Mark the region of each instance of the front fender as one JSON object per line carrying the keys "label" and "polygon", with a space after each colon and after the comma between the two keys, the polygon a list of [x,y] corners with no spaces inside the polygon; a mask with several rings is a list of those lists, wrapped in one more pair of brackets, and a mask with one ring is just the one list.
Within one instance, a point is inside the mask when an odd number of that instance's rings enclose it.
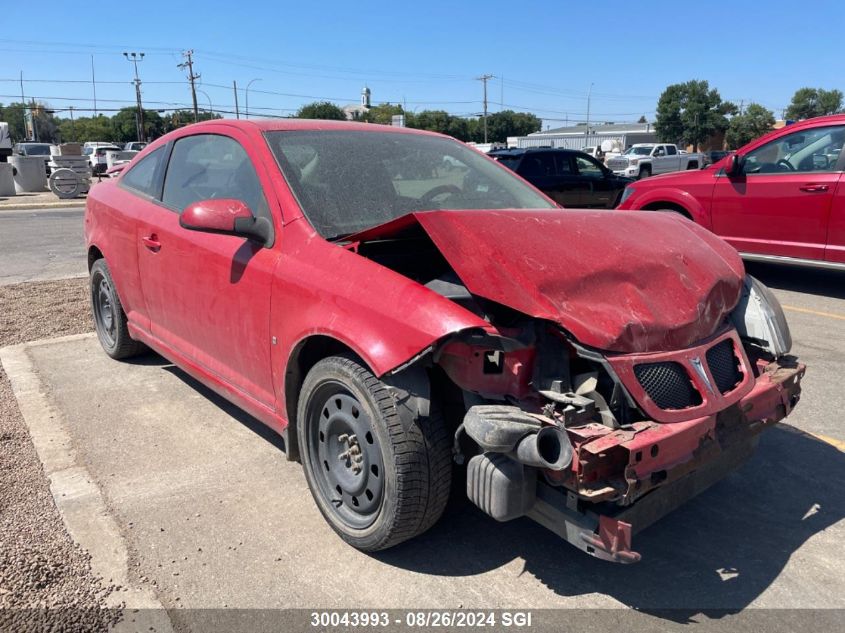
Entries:
{"label": "front fender", "polygon": [[[455,303],[411,280],[347,249],[327,242],[316,236],[298,235],[305,232],[304,223],[294,222],[286,227],[285,241],[296,246],[282,256],[273,283],[271,306],[271,335],[274,342],[272,356],[275,385],[283,385],[288,362],[297,345],[309,336],[323,336],[337,341],[355,352],[378,377],[410,361],[447,335],[471,328],[489,329],[488,323]],[[284,402],[279,410],[285,411]]]}

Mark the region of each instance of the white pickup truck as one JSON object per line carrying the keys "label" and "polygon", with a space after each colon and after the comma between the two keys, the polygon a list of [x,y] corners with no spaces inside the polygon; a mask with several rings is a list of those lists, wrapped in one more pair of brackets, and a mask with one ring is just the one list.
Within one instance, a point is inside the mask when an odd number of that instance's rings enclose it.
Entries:
{"label": "white pickup truck", "polygon": [[644,178],[652,175],[701,168],[704,164],[704,158],[702,154],[694,153],[690,154],[681,152],[675,144],[657,143],[632,144],[623,154],[607,160],[606,165],[614,174],[634,178]]}

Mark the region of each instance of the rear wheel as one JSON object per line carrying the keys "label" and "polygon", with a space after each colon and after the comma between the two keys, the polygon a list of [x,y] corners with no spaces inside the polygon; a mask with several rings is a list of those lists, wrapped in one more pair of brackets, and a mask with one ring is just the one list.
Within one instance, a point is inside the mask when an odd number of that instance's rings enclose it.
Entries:
{"label": "rear wheel", "polygon": [[451,475],[451,446],[445,423],[439,415],[417,420],[403,419],[388,388],[356,360],[350,357],[336,356],[319,361],[307,375],[300,394],[297,418],[299,447],[308,484],[319,509],[329,524],[346,542],[363,551],[382,550],[418,535],[433,525],[441,515],[448,500]]}
{"label": "rear wheel", "polygon": [[118,296],[108,267],[104,259],[99,259],[92,265],[90,273],[90,295],[95,327],[99,340],[104,350],[111,358],[118,359],[128,358],[146,352],[147,348],[141,343],[132,339],[129,334],[127,324],[127,319]]}

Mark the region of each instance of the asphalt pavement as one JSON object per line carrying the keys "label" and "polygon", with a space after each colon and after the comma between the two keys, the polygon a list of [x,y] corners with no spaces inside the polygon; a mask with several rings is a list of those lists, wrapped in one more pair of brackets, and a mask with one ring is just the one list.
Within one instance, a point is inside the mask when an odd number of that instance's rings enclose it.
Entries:
{"label": "asphalt pavement", "polygon": [[84,210],[77,207],[24,210],[0,210],[0,285],[82,276],[87,274],[82,222]]}

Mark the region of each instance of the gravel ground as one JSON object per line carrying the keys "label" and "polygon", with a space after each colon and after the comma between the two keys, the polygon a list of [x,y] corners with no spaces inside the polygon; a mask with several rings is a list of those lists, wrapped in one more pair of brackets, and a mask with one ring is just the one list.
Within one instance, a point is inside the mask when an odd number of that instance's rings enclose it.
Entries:
{"label": "gravel ground", "polygon": [[[105,631],[116,615],[104,609],[104,597],[113,589],[92,574],[87,553],[73,542],[52,499],[49,484],[21,416],[7,376],[0,367],[0,631]],[[0,286],[0,347],[45,338],[87,332],[93,329],[86,292],[86,278],[59,281]]]}

